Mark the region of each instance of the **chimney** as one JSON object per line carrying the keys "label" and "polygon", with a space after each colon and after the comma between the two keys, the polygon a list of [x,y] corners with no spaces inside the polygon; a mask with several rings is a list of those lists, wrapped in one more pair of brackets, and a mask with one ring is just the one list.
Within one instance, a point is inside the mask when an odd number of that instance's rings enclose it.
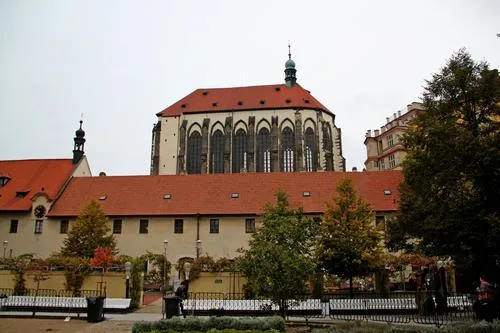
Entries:
{"label": "chimney", "polygon": [[381,133],[384,133],[386,129],[385,125],[384,127],[383,125],[381,128]]}
{"label": "chimney", "polygon": [[390,122],[390,118],[388,117],[386,117],[386,123],[389,123]]}
{"label": "chimney", "polygon": [[402,116],[401,115],[401,110],[399,110],[398,113],[398,117]]}
{"label": "chimney", "polygon": [[397,113],[393,113],[394,120],[395,119],[397,118]]}
{"label": "chimney", "polygon": [[371,137],[371,130],[368,130],[366,133],[366,137]]}
{"label": "chimney", "polygon": [[374,130],[374,135],[377,136],[381,133],[380,132],[379,130]]}

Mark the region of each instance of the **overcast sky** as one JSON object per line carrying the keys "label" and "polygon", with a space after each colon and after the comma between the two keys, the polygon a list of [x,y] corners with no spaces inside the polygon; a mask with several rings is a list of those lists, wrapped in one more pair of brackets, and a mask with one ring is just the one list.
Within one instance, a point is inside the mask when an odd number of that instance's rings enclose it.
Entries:
{"label": "overcast sky", "polygon": [[354,166],[362,168],[367,155],[363,143],[366,130],[379,128],[389,116],[421,97],[425,81],[441,68],[454,52],[465,46],[475,60],[486,60],[494,69],[500,66],[500,0],[340,1],[232,1],[142,1],[0,0],[0,110],[1,114],[0,159],[71,158],[74,134],[82,113],[86,135],[85,151],[94,175],[104,170],[108,175],[148,174],[150,165],[151,132],[156,113],[198,88],[277,84],[284,82],[284,64],[287,59],[287,42],[292,41],[292,57],[296,63],[298,82],[336,115],[336,125],[342,129],[343,153],[348,171]]}

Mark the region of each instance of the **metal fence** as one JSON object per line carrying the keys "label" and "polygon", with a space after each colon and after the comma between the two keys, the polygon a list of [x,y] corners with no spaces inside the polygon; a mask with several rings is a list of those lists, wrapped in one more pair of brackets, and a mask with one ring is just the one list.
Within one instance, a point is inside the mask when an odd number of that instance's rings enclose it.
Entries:
{"label": "metal fence", "polygon": [[60,312],[73,312],[78,313],[86,311],[87,307],[86,297],[96,297],[100,295],[98,290],[81,290],[76,296],[72,291],[49,289],[27,289],[23,292],[14,292],[14,289],[0,288],[0,311],[30,311],[34,317],[37,312],[41,311]]}
{"label": "metal fence", "polygon": [[[444,298],[437,297],[432,293],[422,293],[408,292],[400,293],[394,292],[384,295],[374,293],[336,294],[325,294],[320,298],[316,298],[310,295],[306,295],[295,300],[288,300],[283,305],[285,315],[289,317],[316,318],[329,318],[339,320],[357,320],[399,323],[408,323],[431,324],[439,326],[455,322],[476,319],[472,310],[474,295],[470,294],[451,294]],[[263,298],[248,299],[244,294],[220,293],[189,293],[188,298],[183,302],[184,308],[188,314],[197,316],[206,315],[243,315],[260,316],[271,315],[279,313],[280,307],[269,299]]]}

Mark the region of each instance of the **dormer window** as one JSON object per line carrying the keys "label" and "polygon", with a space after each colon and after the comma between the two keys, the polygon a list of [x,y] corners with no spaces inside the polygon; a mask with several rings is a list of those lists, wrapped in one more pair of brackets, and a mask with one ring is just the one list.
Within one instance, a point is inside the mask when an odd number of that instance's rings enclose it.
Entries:
{"label": "dormer window", "polygon": [[11,178],[7,176],[0,176],[0,187],[2,187],[6,185],[10,180]]}
{"label": "dormer window", "polygon": [[18,198],[22,198],[26,197],[26,195],[30,192],[28,191],[17,191],[16,193],[16,197]]}

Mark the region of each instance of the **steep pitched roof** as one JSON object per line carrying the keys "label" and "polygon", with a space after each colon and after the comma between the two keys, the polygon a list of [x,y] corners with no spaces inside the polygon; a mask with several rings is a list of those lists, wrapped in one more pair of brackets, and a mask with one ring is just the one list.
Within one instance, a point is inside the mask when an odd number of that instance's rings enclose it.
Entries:
{"label": "steep pitched roof", "polygon": [[[402,174],[398,171],[381,171],[379,172],[319,172],[297,173],[253,173],[231,174],[137,176],[78,177],[72,179],[62,195],[52,207],[49,216],[77,216],[89,200],[103,198],[99,202],[108,216],[196,215],[194,214],[212,215],[262,214],[264,205],[268,202],[275,202],[274,194],[279,188],[288,194],[291,205],[303,207],[306,213],[319,213],[325,211],[325,202],[330,202],[336,193],[336,186],[343,178],[351,178],[359,194],[369,202],[375,211],[397,211],[399,196],[398,186],[402,179]],[[238,193],[238,198],[232,197],[232,193]],[[171,199],[164,199],[167,194],[171,195]],[[311,196],[304,196],[304,192],[309,192]],[[384,194],[385,189],[391,192]]]}
{"label": "steep pitched roof", "polygon": [[12,160],[0,161],[0,178],[7,179],[7,183],[0,188],[0,211],[22,211],[29,210],[32,204],[31,200],[36,194],[44,193],[50,200],[54,199],[64,183],[68,180],[72,173],[74,166],[71,159],[34,159],[32,160]]}
{"label": "steep pitched roof", "polygon": [[156,116],[179,116],[183,114],[206,112],[234,111],[243,110],[257,110],[295,108],[317,109],[331,112],[317,100],[306,90],[297,84],[291,87],[289,87],[284,84],[277,84],[275,85],[269,85],[227,88],[216,88],[198,89],[160,112]]}

